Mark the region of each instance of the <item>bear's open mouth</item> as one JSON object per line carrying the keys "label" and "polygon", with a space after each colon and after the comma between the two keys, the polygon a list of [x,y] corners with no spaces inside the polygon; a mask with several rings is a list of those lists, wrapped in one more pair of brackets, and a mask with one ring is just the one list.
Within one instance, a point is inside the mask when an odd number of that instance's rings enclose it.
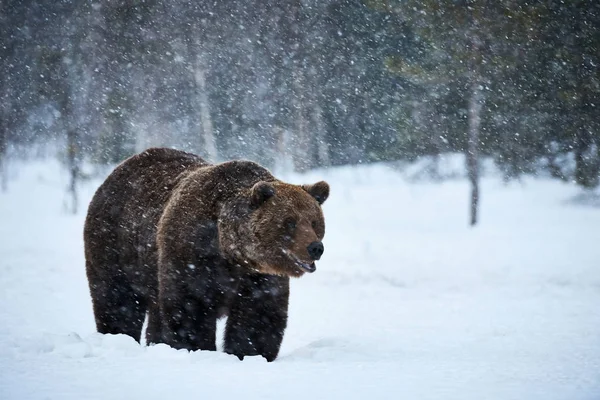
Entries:
{"label": "bear's open mouth", "polygon": [[297,267],[298,267],[302,270],[309,273],[313,273],[316,269],[316,266],[314,262],[310,263],[307,263],[300,260],[296,257],[292,255],[292,259],[293,259]]}
{"label": "bear's open mouth", "polygon": [[316,266],[314,262],[305,262],[301,260],[296,256],[292,253],[285,249],[282,249],[282,252],[292,261],[293,261],[296,267],[305,272],[312,273],[316,271]]}

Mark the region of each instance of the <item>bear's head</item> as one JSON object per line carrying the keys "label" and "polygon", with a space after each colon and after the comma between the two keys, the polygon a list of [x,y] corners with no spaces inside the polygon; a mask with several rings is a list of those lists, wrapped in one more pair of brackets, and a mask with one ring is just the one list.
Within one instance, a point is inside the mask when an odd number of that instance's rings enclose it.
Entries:
{"label": "bear's head", "polygon": [[219,221],[219,239],[221,249],[239,264],[248,266],[262,273],[296,277],[315,271],[315,261],[319,260],[324,250],[322,242],[325,232],[325,223],[321,206],[329,195],[329,185],[323,181],[310,185],[294,185],[278,181],[260,181],[239,196],[237,201],[231,204]]}

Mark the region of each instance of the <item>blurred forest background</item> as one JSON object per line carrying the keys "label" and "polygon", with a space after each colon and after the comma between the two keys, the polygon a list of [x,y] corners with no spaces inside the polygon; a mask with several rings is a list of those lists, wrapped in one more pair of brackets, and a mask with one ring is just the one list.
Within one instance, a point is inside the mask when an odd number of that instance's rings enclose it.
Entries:
{"label": "blurred forest background", "polygon": [[[453,152],[466,153],[468,175],[476,189],[479,157],[490,156],[508,180],[524,173],[546,174],[591,188],[600,184],[600,1],[446,0],[232,0],[228,1],[158,0],[32,1],[4,0],[0,2],[0,162],[5,167],[11,158],[33,156],[49,148],[58,150],[73,178],[73,191],[83,162],[108,166],[150,146],[169,146],[191,151],[215,161],[246,157],[272,168],[287,168],[302,171],[317,167],[430,157],[435,175],[437,155]],[[2,172],[2,185],[6,187],[6,173]]]}

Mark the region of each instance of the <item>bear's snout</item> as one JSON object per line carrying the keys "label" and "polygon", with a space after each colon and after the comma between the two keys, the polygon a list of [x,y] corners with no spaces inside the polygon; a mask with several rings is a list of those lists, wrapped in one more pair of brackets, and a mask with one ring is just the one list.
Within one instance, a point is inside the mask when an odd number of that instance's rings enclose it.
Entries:
{"label": "bear's snout", "polygon": [[324,251],[324,247],[321,241],[315,241],[310,244],[307,248],[309,255],[310,256],[312,260],[319,260],[322,255]]}

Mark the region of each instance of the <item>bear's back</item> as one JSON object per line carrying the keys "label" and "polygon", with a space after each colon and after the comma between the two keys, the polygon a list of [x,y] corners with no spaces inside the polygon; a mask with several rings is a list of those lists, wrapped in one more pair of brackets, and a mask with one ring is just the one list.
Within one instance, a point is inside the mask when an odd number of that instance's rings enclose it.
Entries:
{"label": "bear's back", "polygon": [[94,213],[98,217],[114,216],[123,219],[120,214],[124,208],[132,208],[147,207],[154,208],[158,207],[167,200],[170,193],[179,180],[183,172],[203,166],[209,165],[206,161],[195,155],[181,151],[163,148],[152,148],[131,157],[119,164],[98,189],[91,202],[88,211],[88,220]]}
{"label": "bear's back", "polygon": [[177,183],[190,171],[210,164],[199,157],[185,152],[162,148],[151,148],[126,160],[116,167],[96,192],[89,206],[84,229],[86,254],[104,252],[108,249],[118,249],[120,260],[129,260],[134,264],[144,263],[143,257],[147,249],[152,251],[155,234],[155,228],[163,208]]}

